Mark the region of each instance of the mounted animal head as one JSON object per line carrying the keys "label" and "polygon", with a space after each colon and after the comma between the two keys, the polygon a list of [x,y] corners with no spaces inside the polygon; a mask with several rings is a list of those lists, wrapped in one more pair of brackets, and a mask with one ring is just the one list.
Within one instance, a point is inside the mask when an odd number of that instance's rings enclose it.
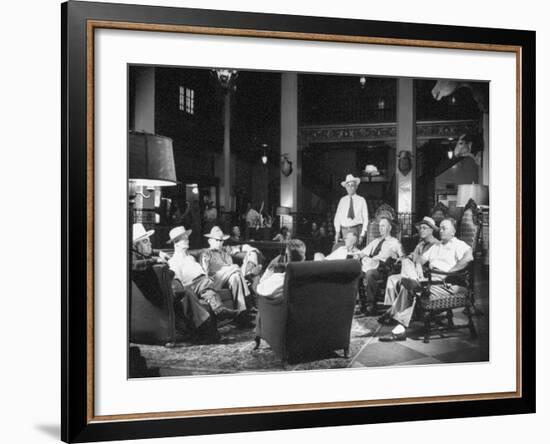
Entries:
{"label": "mounted animal head", "polygon": [[488,112],[489,106],[488,88],[485,84],[474,82],[468,82],[443,79],[439,79],[435,84],[431,92],[435,100],[439,101],[443,98],[452,95],[457,89],[464,88],[468,88],[472,93],[472,95],[477,104],[480,111],[484,113]]}
{"label": "mounted animal head", "polygon": [[459,138],[456,145],[454,149],[454,157],[471,157],[479,167],[481,165],[482,155],[482,142],[478,141],[479,137],[477,137],[467,134],[462,134]]}

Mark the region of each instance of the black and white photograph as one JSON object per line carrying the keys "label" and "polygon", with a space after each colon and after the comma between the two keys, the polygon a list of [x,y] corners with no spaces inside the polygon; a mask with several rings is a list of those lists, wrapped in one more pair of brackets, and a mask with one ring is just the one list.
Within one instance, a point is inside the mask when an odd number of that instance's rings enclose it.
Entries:
{"label": "black and white photograph", "polygon": [[127,74],[128,112],[128,378],[182,377],[242,373],[284,372],[404,366],[429,366],[490,361],[489,270],[490,194],[489,81],[302,72],[258,71],[228,67],[201,67],[128,64]]}

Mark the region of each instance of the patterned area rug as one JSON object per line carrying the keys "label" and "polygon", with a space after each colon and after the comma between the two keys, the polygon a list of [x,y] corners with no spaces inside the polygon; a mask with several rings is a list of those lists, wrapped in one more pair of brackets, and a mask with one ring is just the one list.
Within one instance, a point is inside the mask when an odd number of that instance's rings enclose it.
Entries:
{"label": "patterned area rug", "polygon": [[146,359],[147,367],[158,370],[161,376],[204,375],[249,372],[266,372],[342,368],[348,367],[353,359],[366,343],[376,334],[380,327],[375,317],[356,316],[353,320],[351,336],[349,358],[344,358],[342,350],[338,350],[318,360],[298,363],[294,365],[287,365],[283,368],[280,358],[276,356],[267,343],[262,340],[259,350],[254,350],[254,329],[241,330],[229,324],[219,329],[222,336],[221,342],[217,344],[199,345],[191,343],[181,343],[175,348],[169,349],[162,346],[138,345],[142,356]]}

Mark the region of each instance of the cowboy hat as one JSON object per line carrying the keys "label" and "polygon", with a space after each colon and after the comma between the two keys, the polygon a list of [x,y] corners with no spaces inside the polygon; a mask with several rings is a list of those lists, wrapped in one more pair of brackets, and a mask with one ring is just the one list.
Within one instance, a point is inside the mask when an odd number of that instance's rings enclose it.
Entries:
{"label": "cowboy hat", "polygon": [[431,217],[425,216],[422,220],[416,223],[415,225],[417,228],[421,225],[426,225],[433,229],[433,230],[438,231],[438,228],[435,222]]}
{"label": "cowboy hat", "polygon": [[345,187],[347,183],[354,182],[357,186],[361,181],[361,179],[353,176],[352,174],[348,174],[346,177],[345,181],[341,182],[341,186]]}
{"label": "cowboy hat", "polygon": [[205,237],[220,240],[227,240],[230,236],[224,234],[220,227],[216,226],[214,226],[208,234],[204,234]]}
{"label": "cowboy hat", "polygon": [[171,243],[175,243],[185,236],[185,237],[189,237],[192,231],[191,229],[187,230],[186,230],[184,226],[178,226],[170,230],[169,235],[170,239],[166,242],[167,244]]}
{"label": "cowboy hat", "polygon": [[156,230],[152,230],[146,231],[142,223],[134,223],[133,226],[133,243],[143,240],[150,237],[155,231]]}

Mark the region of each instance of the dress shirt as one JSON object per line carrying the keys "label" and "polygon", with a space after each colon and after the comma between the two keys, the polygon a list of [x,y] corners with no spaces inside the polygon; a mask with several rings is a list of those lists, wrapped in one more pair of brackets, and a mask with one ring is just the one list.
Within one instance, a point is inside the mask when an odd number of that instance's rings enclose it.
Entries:
{"label": "dress shirt", "polygon": [[335,232],[340,233],[341,227],[350,227],[358,225],[362,225],[361,236],[364,236],[367,230],[368,222],[369,221],[367,204],[364,198],[356,194],[351,196],[353,201],[354,217],[353,219],[348,218],[348,212],[350,204],[350,196],[348,195],[341,198],[338,205],[335,216],[334,221]]}
{"label": "dress shirt", "polygon": [[284,294],[284,289],[285,273],[269,273],[264,275],[257,286],[256,291],[257,295],[268,299],[272,301],[282,301]]}
{"label": "dress shirt", "polygon": [[[396,259],[404,255],[403,254],[401,243],[395,238],[391,236],[387,236],[381,246],[379,253],[371,259],[376,259],[383,262],[391,257]],[[383,238],[379,237],[369,243],[362,251],[363,254],[370,257],[371,255],[376,249],[379,243],[381,242]]]}
{"label": "dress shirt", "polygon": [[471,247],[463,241],[454,237],[445,243],[441,242],[433,246],[424,254],[424,258],[428,260],[430,264],[430,268],[437,268],[443,271],[448,271],[455,266],[458,262],[464,258],[468,251],[471,251]]}
{"label": "dress shirt", "polygon": [[348,254],[354,254],[359,253],[360,250],[354,247],[351,251],[347,251],[349,250],[344,246],[343,246],[334,250],[331,254],[327,255],[325,259],[330,260],[348,259],[347,258]]}
{"label": "dress shirt", "polygon": [[176,277],[181,281],[182,285],[186,286],[192,283],[194,279],[202,275],[205,275],[205,272],[201,266],[197,262],[193,256],[175,253],[169,261],[168,261],[170,269],[174,272]]}

